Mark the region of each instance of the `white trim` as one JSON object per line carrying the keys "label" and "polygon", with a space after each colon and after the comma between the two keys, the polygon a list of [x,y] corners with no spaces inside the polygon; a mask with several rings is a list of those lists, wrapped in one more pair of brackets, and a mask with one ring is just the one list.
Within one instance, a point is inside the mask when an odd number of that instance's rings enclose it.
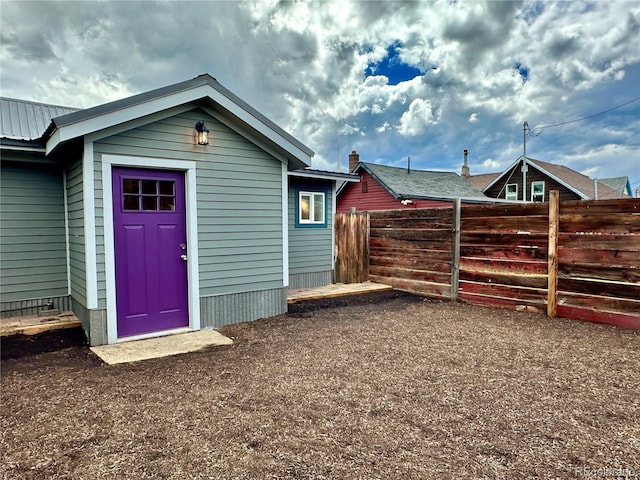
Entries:
{"label": "white trim", "polygon": [[289,206],[288,202],[289,188],[287,174],[287,163],[281,163],[282,187],[282,239],[283,261],[283,287],[289,287],[289,225],[288,214]]}
{"label": "white trim", "polygon": [[54,131],[47,143],[46,147],[47,155],[61,143],[140,118],[165,110],[202,99],[209,99],[232,115],[306,165],[310,165],[310,156],[302,149],[264,123],[242,107],[210,85],[205,84],[146,101],[102,114],[60,127]]}
{"label": "white trim", "polygon": [[178,328],[176,329],[166,330],[158,333],[154,332],[150,333],[124,337],[117,339],[115,343],[121,343],[151,338],[155,338],[161,336],[166,336],[181,333],[185,333],[193,330],[190,328]]}
{"label": "white trim", "polygon": [[155,332],[141,336],[123,338],[119,339],[117,335],[117,317],[113,210],[112,167],[117,166],[177,170],[185,172],[186,222],[188,253],[187,267],[188,277],[188,292],[189,326],[188,330],[199,330],[201,325],[200,318],[200,302],[199,287],[196,183],[196,162],[192,161],[142,157],[112,155],[102,154],[102,161],[104,226],[105,242],[105,266],[107,305],[107,333],[108,343],[115,343],[120,341],[160,336],[186,329]]}
{"label": "white trim", "polygon": [[[300,190],[298,193],[298,224],[303,225],[323,225],[328,223],[326,208],[326,195],[324,191],[322,192],[314,191]],[[323,219],[320,221],[315,219],[315,196],[320,195],[322,196],[323,213]],[[309,219],[302,219],[302,199],[303,195],[309,197]]]}
{"label": "white trim", "polygon": [[65,231],[65,237],[67,280],[67,295],[71,296],[71,277],[70,268],[71,270],[70,261],[70,247],[69,224],[68,200],[67,183],[67,171],[63,167],[62,171],[63,189],[64,215]]}
{"label": "white trim", "polygon": [[[531,184],[531,202],[535,201],[534,198],[534,185],[538,184],[542,184],[542,198],[541,202],[544,202],[545,192],[545,181],[541,181],[539,180],[537,181],[532,181]],[[540,193],[535,194],[540,196]]]}
{"label": "white trim", "polygon": [[296,170],[288,172],[288,175],[293,177],[310,178],[336,181],[353,182],[360,182],[360,176],[356,175],[340,173],[333,174],[332,172],[322,173],[307,172],[295,171]]}
{"label": "white trim", "polygon": [[[505,186],[505,199],[508,200],[518,200],[518,183],[507,183]],[[516,188],[515,191],[515,198],[508,198],[509,190],[509,186],[513,186],[514,184]]]}
{"label": "white trim", "polygon": [[94,155],[93,142],[85,140],[83,154],[82,170],[83,176],[83,204],[84,224],[85,246],[85,260],[86,290],[85,294],[87,303],[86,308],[90,310],[98,308],[97,260],[96,243],[95,206],[94,161]]}

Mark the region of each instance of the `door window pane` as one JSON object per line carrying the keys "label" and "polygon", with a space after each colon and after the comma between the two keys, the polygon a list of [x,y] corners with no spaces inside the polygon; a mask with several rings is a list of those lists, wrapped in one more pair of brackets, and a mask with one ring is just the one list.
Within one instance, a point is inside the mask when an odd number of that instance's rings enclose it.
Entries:
{"label": "door window pane", "polygon": [[157,194],[157,181],[153,180],[142,180],[142,193],[145,194],[150,194],[154,195]]}
{"label": "door window pane", "polygon": [[154,180],[132,179],[123,179],[122,189],[123,195],[123,210],[136,211],[142,210],[148,212],[161,210],[162,211],[175,211],[175,181],[171,180]]}

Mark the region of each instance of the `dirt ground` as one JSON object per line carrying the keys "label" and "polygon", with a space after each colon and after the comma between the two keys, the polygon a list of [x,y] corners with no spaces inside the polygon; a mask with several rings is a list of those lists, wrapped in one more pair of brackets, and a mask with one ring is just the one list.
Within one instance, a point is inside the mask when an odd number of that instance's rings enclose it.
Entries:
{"label": "dirt ground", "polygon": [[640,478],[640,332],[570,320],[549,319],[541,315],[432,301],[394,291],[336,300],[295,304],[287,315],[224,328],[223,333],[233,338],[236,345],[132,364],[107,366],[88,350],[75,330],[30,339],[2,338],[0,440],[0,478],[69,479],[133,478],[210,479],[489,479]]}

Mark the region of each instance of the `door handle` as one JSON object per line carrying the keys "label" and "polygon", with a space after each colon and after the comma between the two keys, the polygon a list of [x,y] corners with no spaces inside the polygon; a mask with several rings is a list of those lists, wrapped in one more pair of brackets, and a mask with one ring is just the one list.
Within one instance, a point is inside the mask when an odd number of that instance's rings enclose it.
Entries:
{"label": "door handle", "polygon": [[187,261],[188,259],[187,255],[186,254],[182,254],[180,257],[183,261]]}

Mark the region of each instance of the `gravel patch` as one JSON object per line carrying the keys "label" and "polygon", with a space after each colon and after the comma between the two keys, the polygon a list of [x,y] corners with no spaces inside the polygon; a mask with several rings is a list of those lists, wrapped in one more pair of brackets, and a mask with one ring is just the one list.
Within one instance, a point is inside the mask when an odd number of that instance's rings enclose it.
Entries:
{"label": "gravel patch", "polygon": [[0,478],[94,479],[105,478],[228,479],[557,479],[619,477],[628,472],[640,477],[640,332],[528,313],[435,301],[394,291],[376,294],[292,304],[290,314],[222,328],[220,332],[234,340],[234,345],[131,364],[105,366],[81,341],[55,339],[62,348],[46,352],[47,339],[2,338],[2,350],[13,353],[1,362]]}

